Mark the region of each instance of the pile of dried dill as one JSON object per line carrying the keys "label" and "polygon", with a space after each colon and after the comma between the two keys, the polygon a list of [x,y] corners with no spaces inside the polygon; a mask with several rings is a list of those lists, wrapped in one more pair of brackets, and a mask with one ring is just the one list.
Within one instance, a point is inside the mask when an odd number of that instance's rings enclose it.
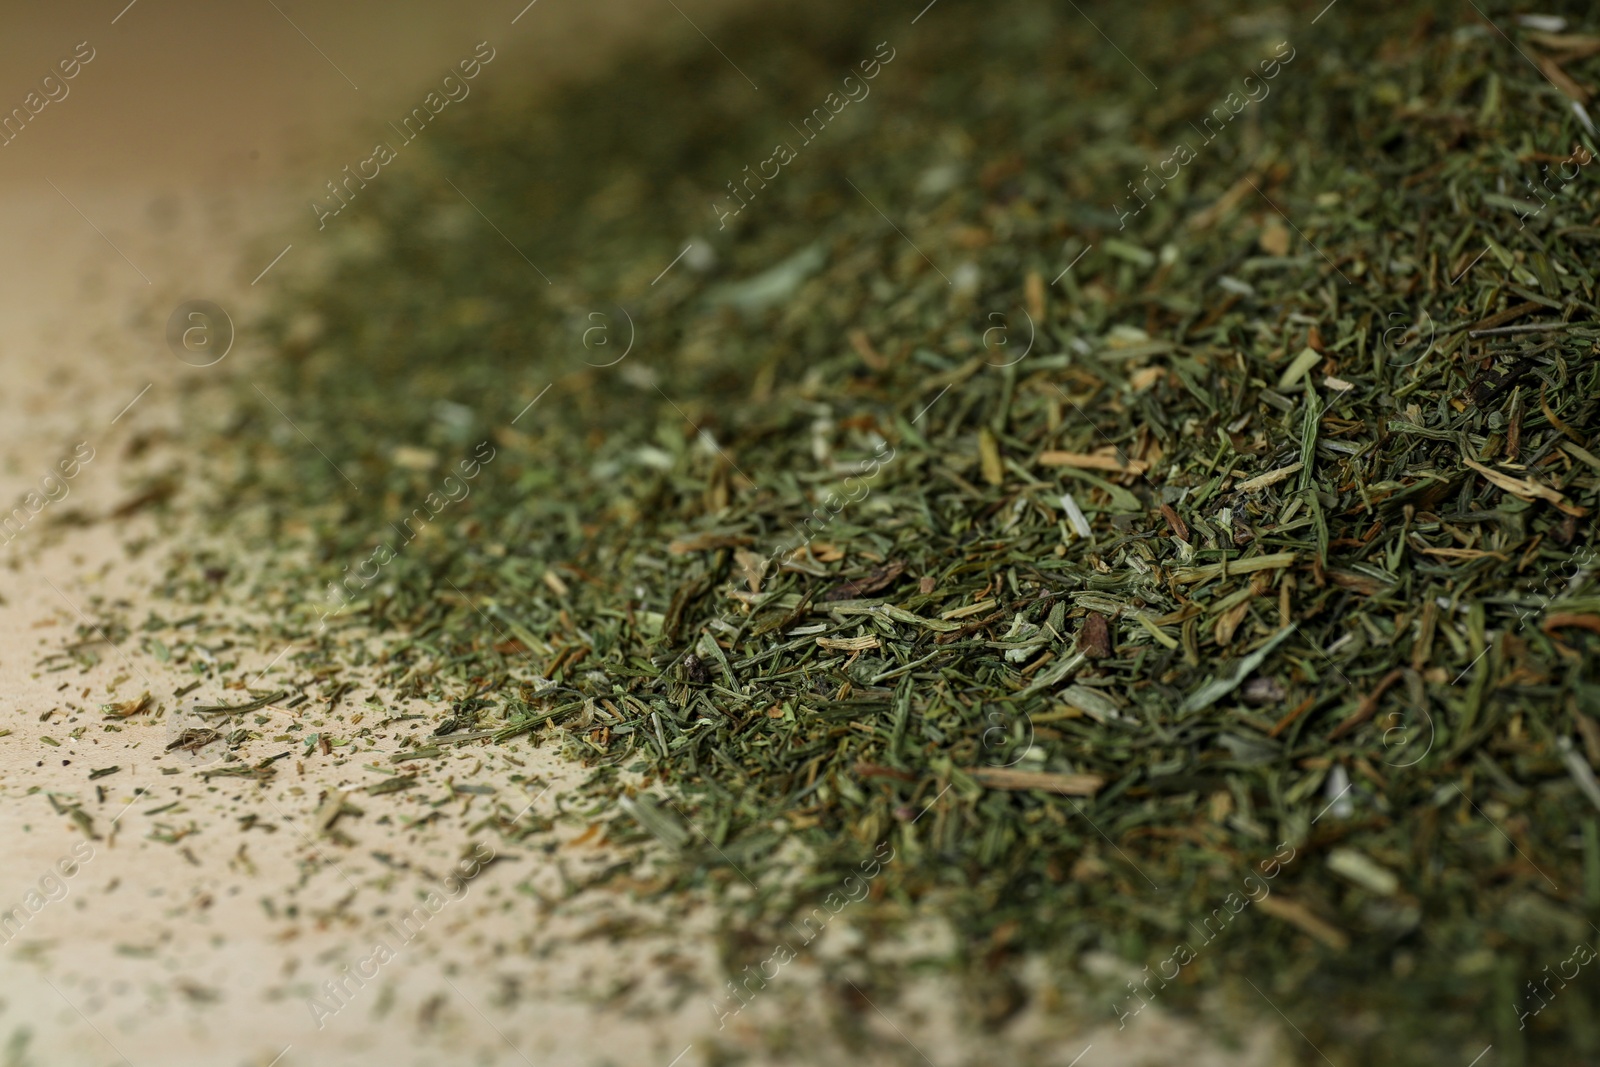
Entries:
{"label": "pile of dried dill", "polygon": [[[219,514],[274,539],[314,545],[315,565],[278,564],[262,582],[305,590],[286,632],[375,635],[392,677],[413,693],[470,694],[478,723],[558,738],[619,799],[610,836],[671,854],[672,884],[723,890],[730,970],[755,962],[787,919],[812,913],[844,875],[893,850],[861,907],[881,922],[932,911],[954,923],[976,1015],[997,1023],[1022,1004],[1017,961],[1111,952],[1146,971],[1104,993],[1122,1017],[1245,976],[1329,1056],[1464,1063],[1492,1041],[1497,1064],[1599,1047],[1592,972],[1551,981],[1600,908],[1600,594],[1593,579],[1594,508],[1600,501],[1600,315],[1589,253],[1600,239],[1585,80],[1600,76],[1593,12],[1523,24],[1457,4],[1334,5],[1320,15],[1197,3],[1142,10],[1005,1],[911,9],[834,3],[719,27],[720,53],[695,40],[518,110],[462,110],[329,229],[339,251],[329,277],[284,299],[268,386],[315,449],[247,390]],[[788,878],[774,857],[793,841],[815,856],[814,873]]]}

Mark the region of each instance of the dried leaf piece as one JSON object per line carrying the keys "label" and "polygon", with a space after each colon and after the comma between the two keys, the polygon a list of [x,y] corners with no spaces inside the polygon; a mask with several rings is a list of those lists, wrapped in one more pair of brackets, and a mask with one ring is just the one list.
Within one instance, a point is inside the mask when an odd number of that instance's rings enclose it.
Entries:
{"label": "dried leaf piece", "polygon": [[1029,313],[1036,321],[1044,318],[1046,309],[1045,301],[1046,289],[1042,275],[1036,270],[1029,270],[1024,281],[1024,294],[1026,306]]}
{"label": "dried leaf piece", "polygon": [[327,792],[322,803],[313,816],[313,822],[316,832],[320,834],[329,832],[342,812],[346,796],[344,791],[337,789],[332,789]]}
{"label": "dried leaf piece", "polygon": [[1542,73],[1559,89],[1571,99],[1581,104],[1588,104],[1592,96],[1587,89],[1566,73],[1555,59],[1536,53],[1534,57],[1536,64]]}
{"label": "dried leaf piece", "polygon": [[987,427],[982,427],[979,433],[979,449],[983,475],[987,483],[992,486],[1001,486],[1004,481],[1004,469],[997,436]]}
{"label": "dried leaf piece", "polygon": [[1035,789],[1071,796],[1092,796],[1104,786],[1104,779],[1096,775],[1022,771],[1009,768],[972,768],[968,772],[979,784],[991,789],[1018,791]]}
{"label": "dried leaf piece", "polygon": [[874,569],[862,578],[845,582],[831,590],[824,596],[824,600],[829,602],[843,600],[859,599],[878,592],[889,586],[903,574],[907,565],[904,560],[893,560]]}
{"label": "dried leaf piece", "polygon": [[1343,931],[1312,913],[1303,903],[1286,898],[1281,893],[1265,897],[1258,902],[1258,906],[1267,913],[1291,923],[1335,951],[1342,952],[1349,947],[1349,937]]}
{"label": "dried leaf piece", "polygon": [[151,695],[147,690],[141,697],[136,700],[122,702],[111,704],[101,705],[101,709],[106,718],[123,719],[131,717],[147,710],[151,707],[152,701]]}
{"label": "dried leaf piece", "polygon": [[882,777],[909,782],[916,781],[918,776],[911,772],[869,763],[859,760],[854,767],[854,773],[860,778]]}
{"label": "dried leaf piece", "polygon": [[760,592],[762,580],[770,563],[769,558],[743,548],[736,548],[734,554],[735,560],[739,567],[741,575],[745,578],[751,593],[756,594]]}
{"label": "dried leaf piece", "polygon": [[166,746],[166,752],[181,748],[190,751],[197,751],[213,741],[220,739],[222,735],[217,731],[209,729],[189,729],[182,732]]}
{"label": "dried leaf piece", "polygon": [[874,347],[865,331],[859,328],[854,328],[847,332],[847,337],[855,351],[872,370],[879,372],[889,369],[889,362]]}
{"label": "dried leaf piece", "polygon": [[816,637],[816,642],[819,647],[832,650],[859,651],[878,648],[882,646],[876,635],[864,635],[859,637],[847,638],[838,638]]}
{"label": "dried leaf piece", "polygon": [[1117,454],[1101,453],[1077,453],[1062,451],[1046,451],[1039,454],[1038,463],[1045,466],[1069,467],[1077,469],[1100,470],[1121,473],[1144,474],[1149,468],[1149,464],[1141,460],[1120,458]]}
{"label": "dried leaf piece", "polygon": [[1179,568],[1174,570],[1172,576],[1174,581],[1183,584],[1205,581],[1225,574],[1240,575],[1263,570],[1287,568],[1293,564],[1296,553],[1286,552],[1233,561],[1226,564],[1213,564],[1190,568]]}
{"label": "dried leaf piece", "polygon": [[1561,58],[1568,60],[1584,58],[1600,53],[1600,36],[1534,30],[1527,34],[1528,39],[1540,47],[1567,53]]}
{"label": "dried leaf piece", "polygon": [[[997,602],[992,599],[986,599],[968,605],[943,612],[940,617],[944,620],[952,620],[964,618],[977,614],[981,614],[993,610]],[[951,627],[948,629],[955,629],[958,627]]]}
{"label": "dried leaf piece", "polygon": [[1535,311],[1546,310],[1545,305],[1534,302],[1524,302],[1482,319],[1468,327],[1469,335],[1474,332],[1497,328]]}
{"label": "dried leaf piece", "polygon": [[279,690],[247,703],[239,705],[198,705],[193,708],[193,713],[202,715],[215,714],[241,714],[259,710],[288,696],[289,690]]}
{"label": "dried leaf piece", "polygon": [[1326,861],[1329,869],[1371,892],[1383,896],[1392,896],[1400,890],[1400,880],[1396,875],[1359,850],[1347,847],[1339,847],[1331,850]]}
{"label": "dried leaf piece", "polygon": [[1213,628],[1213,639],[1220,648],[1231,645],[1236,631],[1248,614],[1251,607],[1251,600],[1246,600],[1223,612],[1218,618]]}
{"label": "dried leaf piece", "polygon": [[1585,629],[1600,635],[1600,615],[1585,614],[1557,613],[1548,616],[1541,625],[1541,629],[1548,633],[1561,628],[1573,627]]}
{"label": "dried leaf piece", "polygon": [[1596,808],[1600,810],[1600,783],[1591,767],[1577,751],[1570,738],[1560,735],[1557,739],[1557,747],[1562,759],[1575,783]]}
{"label": "dried leaf piece", "polygon": [[566,582],[552,569],[546,569],[542,577],[545,584],[556,596],[564,598],[569,595],[570,589]]}
{"label": "dried leaf piece", "polygon": [[1273,649],[1295,631],[1297,625],[1291,624],[1271,637],[1258,649],[1239,660],[1229,676],[1214,679],[1189,696],[1179,710],[1186,714],[1204,709],[1234,690],[1263,662]]}
{"label": "dried leaf piece", "polygon": [[1074,684],[1062,689],[1058,695],[1065,706],[1082,712],[1101,724],[1128,720],[1114,700],[1101,690],[1087,686]]}
{"label": "dried leaf piece", "polygon": [[832,543],[816,541],[811,543],[808,547],[812,557],[816,560],[823,563],[836,562],[845,558],[845,551]]}
{"label": "dried leaf piece", "polygon": [[1092,538],[1092,529],[1085,515],[1071,493],[1064,493],[1061,498],[1061,503],[1074,533],[1081,538],[1088,539]]}
{"label": "dried leaf piece", "polygon": [[1371,718],[1375,712],[1382,694],[1391,686],[1402,678],[1405,672],[1403,668],[1393,668],[1362,701],[1357,710],[1332,730],[1328,736],[1329,741],[1337,740]]}
{"label": "dried leaf piece", "polygon": [[[635,796],[622,796],[617,803],[647,831],[670,848],[681,849],[692,839],[690,833],[678,816],[662,809],[653,796],[641,793]],[[598,829],[598,825],[590,829]]]}
{"label": "dried leaf piece", "polygon": [[1530,502],[1535,499],[1542,499],[1554,505],[1565,513],[1580,517],[1587,514],[1587,509],[1579,506],[1568,504],[1561,492],[1527,479],[1517,478],[1492,469],[1463,456],[1463,463],[1479,473],[1492,484],[1519,498]]}
{"label": "dried leaf piece", "polygon": [[1290,245],[1290,235],[1288,229],[1280,222],[1273,220],[1266,226],[1258,239],[1258,243],[1262,250],[1270,255],[1280,257],[1288,255]]}
{"label": "dried leaf piece", "polygon": [[679,538],[668,543],[667,550],[671,555],[685,555],[718,549],[739,547],[750,545],[752,538],[745,536],[721,534],[707,532]]}
{"label": "dried leaf piece", "polygon": [[1278,384],[1279,389],[1285,389],[1295,384],[1309,371],[1325,358],[1313,348],[1308,347],[1303,349],[1285,369],[1280,377]]}
{"label": "dried leaf piece", "polygon": [[1190,538],[1188,528],[1176,511],[1170,504],[1162,503],[1160,507],[1160,512],[1172,531],[1175,537],[1182,541],[1188,542]]}
{"label": "dried leaf piece", "polygon": [[1237,489],[1243,492],[1253,492],[1270,486],[1284,480],[1302,469],[1303,462],[1297,461],[1286,466],[1255,477],[1238,484]]}
{"label": "dried leaf piece", "polygon": [[1571,441],[1581,446],[1584,442],[1582,437],[1570,426],[1560,419],[1550,407],[1546,398],[1547,383],[1541,382],[1540,389],[1540,404],[1542,412],[1550,423],[1554,427]]}
{"label": "dried leaf piece", "polygon": [[1583,740],[1586,754],[1592,766],[1600,767],[1600,725],[1591,717],[1573,708],[1572,714],[1579,733]]}

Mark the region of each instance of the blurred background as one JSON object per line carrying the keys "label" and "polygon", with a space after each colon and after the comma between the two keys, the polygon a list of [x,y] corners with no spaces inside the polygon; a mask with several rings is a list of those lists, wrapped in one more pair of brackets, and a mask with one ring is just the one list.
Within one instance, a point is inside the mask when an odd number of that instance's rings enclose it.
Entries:
{"label": "blurred background", "polygon": [[[306,239],[310,201],[339,170],[370,156],[372,143],[484,40],[497,56],[474,83],[466,105],[479,110],[567,77],[597,74],[630,42],[699,37],[688,16],[703,22],[736,5],[728,0],[695,0],[682,14],[666,1],[606,0],[576,4],[365,2],[310,4],[286,0],[240,3],[118,1],[12,6],[0,41],[0,100],[7,115],[21,108],[27,120],[0,151],[0,239],[6,248],[0,289],[0,493],[13,497],[38,480],[32,468],[54,462],[56,443],[106,425],[147,385],[176,381],[187,369],[163,344],[165,319],[178,304],[196,298],[225,303],[236,322],[248,317],[276,272],[289,273],[316,251]],[[170,391],[152,389],[137,405],[171,413]],[[65,81],[58,65],[76,54],[92,57]]]}

